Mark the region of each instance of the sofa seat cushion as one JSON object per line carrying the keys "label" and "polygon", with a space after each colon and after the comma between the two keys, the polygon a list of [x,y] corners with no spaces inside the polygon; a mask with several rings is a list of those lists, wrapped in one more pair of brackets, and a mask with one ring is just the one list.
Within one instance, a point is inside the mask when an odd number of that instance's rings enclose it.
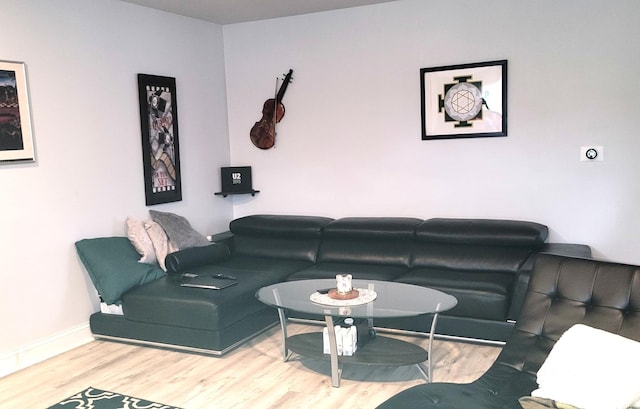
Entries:
{"label": "sofa seat cushion", "polygon": [[385,265],[371,264],[337,263],[325,262],[327,263],[320,263],[300,271],[289,276],[287,280],[317,279],[328,278],[334,278],[338,274],[351,274],[354,279],[364,279],[373,280],[390,281],[403,274],[407,273],[408,269],[406,267]]}
{"label": "sofa seat cushion", "polygon": [[458,305],[446,313],[448,315],[472,318],[495,320],[502,321],[506,319],[510,303],[510,295],[514,277],[509,273],[484,272],[480,271],[464,271],[426,268],[412,269],[409,273],[396,278],[395,281],[429,287],[439,290],[452,295],[458,299]]}
{"label": "sofa seat cushion", "polygon": [[267,307],[255,298],[256,289],[274,282],[269,274],[245,272],[243,275],[237,274],[238,284],[219,290],[215,290],[181,287],[177,279],[180,276],[172,275],[136,288],[123,296],[123,311],[126,319],[137,322],[216,331],[221,330]]}

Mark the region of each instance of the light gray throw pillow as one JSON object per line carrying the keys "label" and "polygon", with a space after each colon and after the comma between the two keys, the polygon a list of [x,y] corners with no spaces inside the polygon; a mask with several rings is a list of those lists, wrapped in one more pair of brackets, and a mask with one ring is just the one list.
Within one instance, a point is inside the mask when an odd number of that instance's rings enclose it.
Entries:
{"label": "light gray throw pillow", "polygon": [[160,225],[166,233],[170,241],[176,245],[180,249],[205,246],[212,244],[204,236],[192,228],[187,219],[183,217],[172,213],[149,210],[151,219]]}

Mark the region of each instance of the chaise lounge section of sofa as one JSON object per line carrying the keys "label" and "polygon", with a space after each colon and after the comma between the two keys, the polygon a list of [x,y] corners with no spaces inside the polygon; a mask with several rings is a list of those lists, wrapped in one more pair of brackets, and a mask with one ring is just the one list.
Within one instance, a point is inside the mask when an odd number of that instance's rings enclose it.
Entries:
{"label": "chaise lounge section of sofa", "polygon": [[[255,300],[256,289],[281,281],[333,277],[339,273],[350,273],[356,278],[396,281],[436,288],[456,296],[459,305],[439,318],[438,334],[487,341],[505,341],[512,330],[521,305],[535,256],[542,250],[589,258],[591,250],[586,245],[546,243],[548,232],[546,225],[524,221],[464,219],[422,219],[398,217],[349,217],[336,220],[324,217],[279,215],[254,215],[231,220],[228,232],[216,235],[211,245],[180,250],[166,257],[167,274],[142,282],[122,293],[117,301],[122,305],[123,316],[100,312],[93,314],[90,321],[93,334],[98,337],[182,348],[221,355],[278,322],[276,311]],[[236,277],[239,284],[222,290],[185,288],[179,285],[181,275],[186,272],[198,274],[224,274]],[[377,321],[375,326],[398,330],[428,332],[431,316],[423,316],[412,319]],[[98,264],[88,262],[100,248],[99,239],[87,239],[76,244],[80,256],[93,279]],[[126,275],[136,257],[130,250],[122,254],[102,256],[109,269]],[[128,240],[114,237],[101,240]]]}
{"label": "chaise lounge section of sofa", "polygon": [[[119,340],[171,347],[215,355],[222,355],[252,337],[269,328],[277,322],[277,312],[258,301],[254,295],[258,288],[284,280],[290,274],[313,265],[321,237],[321,229],[330,219],[310,217],[283,217],[269,229],[256,229],[249,224],[232,228],[237,235],[231,248],[221,243],[213,243],[209,246],[188,248],[168,255],[165,261],[168,273],[163,277],[133,288],[122,295],[121,300],[123,315],[115,315],[99,312],[92,315],[90,321],[92,333],[98,338]],[[218,291],[214,290],[180,287],[180,275],[185,272],[196,274],[223,274],[236,277],[238,284]],[[122,272],[126,275],[133,256],[126,254],[106,255],[111,260],[110,265],[127,263]],[[76,243],[81,259],[86,260],[88,253],[95,257],[95,248],[88,249],[95,239]]]}
{"label": "chaise lounge section of sofa", "polygon": [[[380,405],[378,409],[501,409],[587,407],[625,408],[637,399],[633,407],[640,407],[640,385],[637,380],[638,353],[640,349],[640,337],[640,266],[611,262],[546,254],[537,257],[523,307],[514,330],[494,364],[476,381],[464,384],[444,383],[437,382],[410,387]],[[586,326],[593,330],[582,329],[579,336],[570,340],[564,336],[577,325]],[[542,365],[547,365],[553,376],[538,377]],[[568,343],[562,348],[556,348],[562,338]],[[594,337],[598,330],[605,330],[607,335]],[[520,405],[521,399],[530,399],[528,406]],[[537,389],[536,398],[541,400],[533,401],[532,392]],[[623,405],[621,399],[628,399]]]}

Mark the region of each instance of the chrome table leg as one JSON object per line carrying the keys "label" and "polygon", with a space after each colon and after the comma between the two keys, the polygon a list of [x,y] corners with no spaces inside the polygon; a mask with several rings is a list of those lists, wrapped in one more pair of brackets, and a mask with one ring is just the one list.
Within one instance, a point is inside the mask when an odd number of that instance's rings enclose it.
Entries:
{"label": "chrome table leg", "polygon": [[325,321],[327,326],[329,338],[330,354],[331,374],[332,386],[338,388],[340,384],[341,372],[340,363],[338,357],[337,343],[333,318],[331,315],[325,315]]}

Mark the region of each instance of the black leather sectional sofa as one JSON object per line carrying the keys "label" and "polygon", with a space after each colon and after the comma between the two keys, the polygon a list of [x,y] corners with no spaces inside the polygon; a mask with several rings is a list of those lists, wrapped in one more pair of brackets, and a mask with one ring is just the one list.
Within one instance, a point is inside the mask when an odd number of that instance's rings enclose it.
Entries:
{"label": "black leather sectional sofa", "polygon": [[[166,256],[168,275],[136,287],[121,295],[123,316],[97,312],[91,316],[90,325],[95,336],[190,349],[207,353],[222,354],[277,322],[277,311],[255,300],[256,289],[281,281],[333,277],[338,273],[350,273],[355,278],[390,280],[436,288],[453,295],[458,299],[458,306],[439,317],[437,334],[493,341],[505,341],[511,332],[521,307],[535,257],[540,251],[588,258],[591,250],[586,245],[546,243],[548,229],[544,225],[522,221],[466,219],[423,219],[396,217],[367,217],[334,219],[312,216],[254,215],[232,220],[228,231],[215,236],[211,246],[184,249]],[[239,283],[220,291],[180,287],[179,278],[183,272],[200,273],[220,273],[235,276]],[[400,320],[376,321],[375,326],[403,330],[428,332],[430,316]],[[109,255],[117,263],[118,255]]]}

